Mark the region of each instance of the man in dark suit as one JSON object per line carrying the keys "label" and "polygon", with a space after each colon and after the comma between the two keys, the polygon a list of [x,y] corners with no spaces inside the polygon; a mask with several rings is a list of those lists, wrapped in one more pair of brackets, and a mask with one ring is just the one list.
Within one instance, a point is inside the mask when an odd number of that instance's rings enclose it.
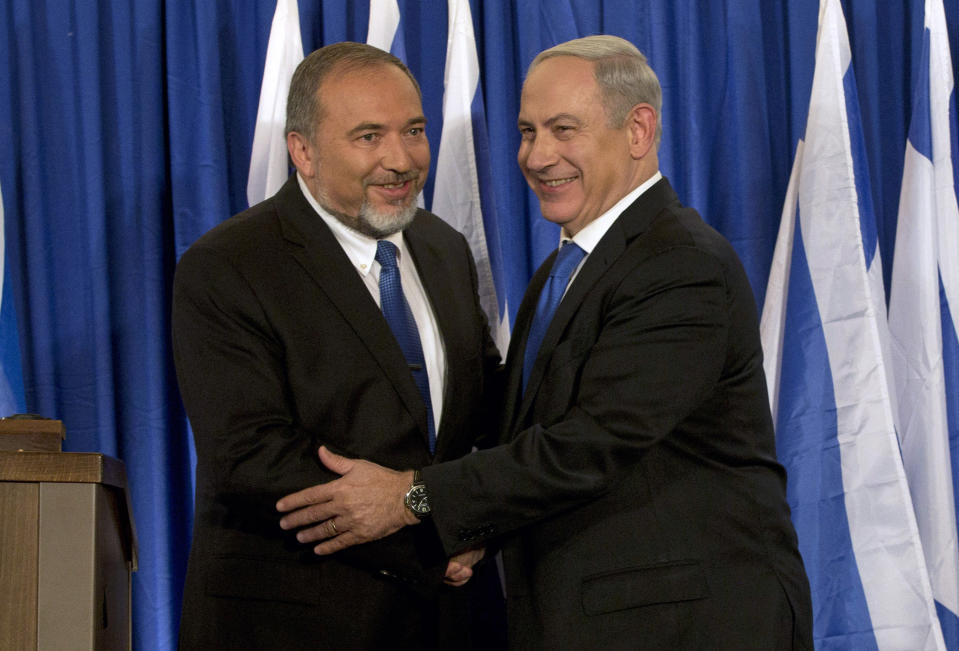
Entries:
{"label": "man in dark suit", "polygon": [[[544,218],[561,225],[564,244],[535,274],[518,313],[509,352],[502,445],[459,460],[423,468],[421,480],[431,508],[429,520],[449,554],[502,540],[511,648],[524,649],[812,649],[810,593],[785,497],[785,472],[776,459],[754,298],[742,267],[731,245],[681,202],[658,170],[661,92],[658,81],[640,51],[620,38],[598,35],[565,43],[540,54],[531,65],[521,97],[519,165],[540,202]],[[298,527],[321,555],[416,522],[403,511],[401,496],[411,473],[387,474],[368,463],[321,452],[321,459],[344,477],[317,490],[303,491],[280,500],[284,527]],[[332,516],[344,533],[330,540],[319,523]],[[357,506],[364,503],[391,505],[372,518]]]}
{"label": "man in dark suit", "polygon": [[[275,196],[226,221],[200,238],[182,257],[176,271],[173,298],[174,351],[181,393],[194,430],[197,455],[196,514],[180,631],[181,649],[410,649],[487,648],[496,637],[495,610],[481,613],[468,580],[481,553],[473,549],[450,560],[425,527],[409,530],[321,559],[279,527],[274,503],[283,495],[335,478],[316,458],[319,445],[400,468],[417,468],[470,453],[482,425],[489,381],[500,363],[476,294],[477,274],[465,239],[439,218],[415,207],[430,161],[419,88],[408,69],[394,56],[363,44],[340,43],[314,52],[300,64],[291,82],[287,124],[289,153],[297,171]],[[469,622],[486,622],[485,638],[471,638]],[[386,313],[390,305],[400,308],[401,332]]]}

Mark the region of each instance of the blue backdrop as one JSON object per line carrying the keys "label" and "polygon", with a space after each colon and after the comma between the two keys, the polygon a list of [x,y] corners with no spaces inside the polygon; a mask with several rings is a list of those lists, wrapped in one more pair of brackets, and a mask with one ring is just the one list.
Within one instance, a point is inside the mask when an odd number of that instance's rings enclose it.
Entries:
{"label": "blue backdrop", "polygon": [[[169,346],[169,294],[175,260],[202,232],[247,206],[245,195],[254,123],[274,0],[165,1],[1,0],[0,5],[0,184],[4,203],[7,264],[18,318],[27,410],[65,421],[68,451],[102,451],[126,462],[140,542],[140,570],[134,577],[134,635],[137,649],[174,648],[192,512],[191,439],[176,387]],[[524,70],[536,52],[561,41],[594,33],[623,35],[647,54],[665,89],[661,167],[683,198],[730,239],[742,257],[761,307],[794,151],[803,130],[812,79],[818,8],[817,0],[532,0],[472,1],[486,112],[500,240],[511,311],[518,306],[527,279],[556,242],[556,228],[539,219],[534,200],[516,167],[518,98]],[[905,143],[922,39],[922,2],[844,1],[888,288]],[[422,83],[434,160],[439,141],[447,24],[446,0],[421,0],[404,4],[403,22],[410,67]],[[304,51],[340,40],[365,41],[369,9],[366,0],[299,0]],[[959,42],[959,0],[946,0],[953,52]]]}

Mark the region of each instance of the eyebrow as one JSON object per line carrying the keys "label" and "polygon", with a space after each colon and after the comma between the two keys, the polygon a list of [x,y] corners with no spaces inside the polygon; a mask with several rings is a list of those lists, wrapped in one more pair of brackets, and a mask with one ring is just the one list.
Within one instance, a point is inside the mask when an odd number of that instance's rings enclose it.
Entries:
{"label": "eyebrow", "polygon": [[[557,121],[564,120],[569,120],[577,124],[581,124],[582,120],[573,114],[565,113],[561,113],[546,119],[545,126],[548,128],[554,125]],[[518,127],[521,128],[525,126],[534,126],[531,121],[520,118],[518,121]]]}
{"label": "eyebrow", "polygon": [[[348,131],[348,135],[354,135],[362,132],[374,130],[381,130],[385,128],[385,125],[381,123],[370,122],[366,122],[357,125]],[[416,125],[425,125],[427,121],[425,116],[421,115],[408,120],[404,125],[404,128]]]}

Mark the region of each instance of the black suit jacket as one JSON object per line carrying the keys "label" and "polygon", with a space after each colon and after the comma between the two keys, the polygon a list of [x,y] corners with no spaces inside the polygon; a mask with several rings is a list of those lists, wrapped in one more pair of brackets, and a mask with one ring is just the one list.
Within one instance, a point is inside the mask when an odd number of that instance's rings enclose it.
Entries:
{"label": "black suit jacket", "polygon": [[785,472],[776,459],[754,298],[742,267],[730,244],[681,203],[664,178],[626,209],[587,258],[560,305],[542,343],[525,392],[521,390],[523,350],[537,299],[556,254],[537,271],[519,310],[509,353],[503,445],[424,470],[435,523],[448,553],[503,537],[510,647],[520,649],[766,649],[811,648],[811,621],[808,585],[785,497]]}
{"label": "black suit jacket", "polygon": [[275,502],[283,495],[335,478],[317,460],[318,445],[394,468],[415,468],[464,455],[474,447],[487,410],[483,409],[488,383],[499,360],[476,295],[476,271],[465,239],[435,216],[420,210],[404,234],[442,333],[448,367],[442,417],[435,458],[428,451],[425,406],[389,326],[333,234],[304,198],[294,175],[275,196],[221,224],[200,238],[182,257],[176,269],[173,297],[174,353],[182,397],[194,431],[197,456],[196,513],[181,625],[181,646],[188,648],[357,648],[430,648],[423,638],[442,624],[458,646],[467,645],[460,616],[465,612],[464,594],[441,585],[447,557],[426,526],[407,528],[383,540],[320,558],[279,528]]}

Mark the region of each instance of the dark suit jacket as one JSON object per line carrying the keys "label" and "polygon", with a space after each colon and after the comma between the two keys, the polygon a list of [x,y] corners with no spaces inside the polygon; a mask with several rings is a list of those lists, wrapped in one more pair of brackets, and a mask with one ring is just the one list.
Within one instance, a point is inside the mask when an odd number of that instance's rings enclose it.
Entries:
{"label": "dark suit jacket", "polygon": [[503,444],[458,461],[424,469],[435,524],[448,553],[503,537],[510,647],[520,649],[762,649],[812,648],[808,585],[785,497],[785,472],[776,459],[753,293],[733,248],[692,210],[683,207],[664,178],[627,208],[588,257],[558,309],[542,343],[525,395],[520,391],[523,349],[536,301],[555,256],[551,256],[536,273],[519,310],[509,353]]}
{"label": "dark suit jacket", "polygon": [[225,222],[201,237],[182,257],[176,271],[173,295],[173,333],[175,360],[183,400],[194,431],[197,456],[196,513],[181,625],[181,647],[201,649],[219,648],[318,649],[430,648],[423,638],[442,625],[457,647],[467,645],[460,616],[470,607],[462,593],[441,585],[447,559],[428,526],[411,527],[385,539],[321,559],[279,528],[275,502],[283,495],[335,478],[317,460],[318,445],[394,468],[415,468],[464,455],[472,449],[483,420],[486,385],[499,360],[476,296],[476,272],[465,239],[435,216],[421,210],[404,234],[442,333],[448,366],[442,418],[434,460],[427,449],[426,410],[400,349],[377,305],[327,226],[308,204],[293,176],[275,196]]}

